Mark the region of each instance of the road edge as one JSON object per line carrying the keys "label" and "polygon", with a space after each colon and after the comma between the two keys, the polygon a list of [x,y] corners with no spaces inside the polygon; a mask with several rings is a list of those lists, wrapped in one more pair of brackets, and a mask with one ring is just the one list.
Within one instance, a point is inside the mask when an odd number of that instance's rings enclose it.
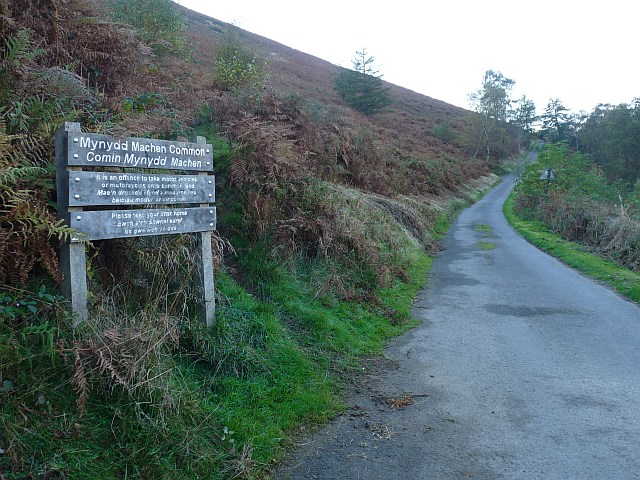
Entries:
{"label": "road edge", "polygon": [[640,305],[640,274],[623,267],[587,251],[585,246],[577,243],[564,240],[558,235],[551,232],[538,222],[528,221],[518,217],[514,211],[515,192],[512,191],[503,205],[503,213],[509,224],[526,240],[539,249],[551,255],[577,271],[598,282],[607,286],[628,300]]}

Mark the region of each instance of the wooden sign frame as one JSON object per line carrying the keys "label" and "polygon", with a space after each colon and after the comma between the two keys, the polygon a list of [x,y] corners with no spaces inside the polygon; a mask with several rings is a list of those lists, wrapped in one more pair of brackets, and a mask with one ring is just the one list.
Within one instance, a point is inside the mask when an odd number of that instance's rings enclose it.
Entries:
{"label": "wooden sign frame", "polygon": [[[215,322],[215,289],[211,243],[212,231],[216,229],[215,180],[213,174],[213,150],[204,137],[197,137],[193,143],[130,137],[122,138],[99,134],[82,133],[79,123],[67,122],[56,131],[55,142],[57,171],[56,180],[59,217],[81,234],[64,243],[60,250],[60,260],[64,275],[63,292],[69,301],[77,323],[88,319],[85,240],[102,240],[116,238],[185,233],[195,234],[199,256],[198,263],[197,288],[201,295],[199,299],[199,317],[210,328]],[[191,171],[197,174],[166,173],[165,170]],[[133,168],[139,170],[131,173],[124,170]],[[105,207],[117,208],[108,211]]]}

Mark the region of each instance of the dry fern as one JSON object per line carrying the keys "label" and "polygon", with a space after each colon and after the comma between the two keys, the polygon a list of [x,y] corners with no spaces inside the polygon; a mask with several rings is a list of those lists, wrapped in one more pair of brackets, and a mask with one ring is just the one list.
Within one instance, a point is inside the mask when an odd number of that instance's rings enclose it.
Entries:
{"label": "dry fern", "polygon": [[87,376],[81,356],[78,343],[74,343],[73,353],[74,357],[73,368],[73,374],[71,381],[74,390],[77,396],[76,401],[76,405],[81,416],[86,412],[87,402],[89,396],[90,388]]}
{"label": "dry fern", "polygon": [[[42,60],[40,67],[64,68],[72,65],[73,72],[83,79],[88,81],[90,86],[104,88],[110,91],[124,88],[130,78],[137,76],[136,69],[130,68],[143,56],[149,53],[149,49],[136,40],[133,28],[98,19],[89,2],[78,0],[7,0],[6,14],[10,12],[10,21],[2,22],[2,33],[4,38],[19,38],[18,30],[30,30],[30,49],[21,49],[24,53],[38,47],[39,51],[45,50],[47,54]],[[69,75],[63,82],[67,87],[72,86],[76,92],[86,88]],[[59,80],[61,76],[59,71],[52,70],[52,74]]]}
{"label": "dry fern", "polygon": [[[178,318],[167,314],[161,314],[154,316],[148,312],[141,312],[134,317],[106,318],[101,320],[104,324],[99,330],[96,325],[86,338],[74,340],[70,351],[65,352],[73,356],[73,371],[72,384],[77,396],[76,402],[80,413],[84,413],[90,392],[95,391],[105,395],[125,395],[129,397],[141,418],[154,414],[162,415],[172,408],[177,408],[173,403],[173,396],[170,391],[172,374],[175,367],[172,353],[177,349],[180,338],[180,323]],[[109,312],[110,317],[116,312]]]}
{"label": "dry fern", "polygon": [[231,133],[237,141],[237,145],[233,153],[232,180],[235,185],[241,186],[246,185],[274,190],[283,184],[302,178],[305,172],[291,141],[293,134],[291,126],[284,123],[275,123],[262,120],[254,116],[247,115],[231,124]]}

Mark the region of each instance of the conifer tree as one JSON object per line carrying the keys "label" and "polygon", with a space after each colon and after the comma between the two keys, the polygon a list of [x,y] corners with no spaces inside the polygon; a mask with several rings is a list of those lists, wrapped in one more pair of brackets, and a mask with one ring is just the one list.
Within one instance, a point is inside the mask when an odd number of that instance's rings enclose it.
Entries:
{"label": "conifer tree", "polygon": [[361,51],[357,51],[355,57],[352,61],[353,68],[351,70],[347,69],[342,69],[335,81],[334,87],[349,106],[367,115],[371,115],[386,111],[388,106],[392,103],[389,93],[389,88],[385,86],[378,71],[374,67],[375,58],[368,55],[366,48]]}

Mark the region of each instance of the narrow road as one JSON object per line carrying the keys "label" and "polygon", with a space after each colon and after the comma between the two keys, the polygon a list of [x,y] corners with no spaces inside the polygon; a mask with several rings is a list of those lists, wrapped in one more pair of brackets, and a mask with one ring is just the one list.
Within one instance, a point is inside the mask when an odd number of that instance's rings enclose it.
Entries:
{"label": "narrow road", "polygon": [[514,180],[509,177],[481,201],[463,212],[444,241],[446,249],[435,263],[429,284],[416,301],[414,314],[423,324],[395,341],[387,351],[385,365],[371,365],[362,376],[361,383],[349,400],[350,410],[327,427],[301,440],[295,454],[275,476],[281,479],[563,479],[640,479],[640,308],[534,248],[515,233],[503,217],[501,208]]}

